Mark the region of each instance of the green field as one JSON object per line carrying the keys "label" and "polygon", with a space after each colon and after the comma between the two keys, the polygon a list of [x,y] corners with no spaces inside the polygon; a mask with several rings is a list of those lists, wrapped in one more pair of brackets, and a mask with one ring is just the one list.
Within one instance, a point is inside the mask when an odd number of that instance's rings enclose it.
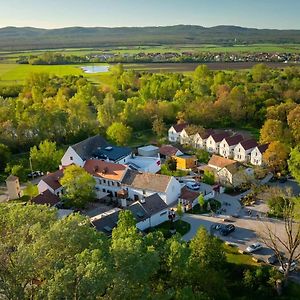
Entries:
{"label": "green field", "polygon": [[113,47],[99,48],[62,49],[41,50],[27,51],[19,51],[13,52],[9,51],[5,52],[5,51],[0,52],[0,57],[8,59],[15,59],[21,56],[39,55],[46,51],[65,53],[71,55],[82,55],[102,53],[104,52],[109,53],[123,53],[134,54],[142,52],[147,53],[154,53],[158,52],[162,53],[169,52],[181,52],[185,51],[190,52],[256,52],[277,52],[281,53],[286,52],[300,53],[300,44],[263,44],[241,45],[228,46],[216,45],[203,44],[201,45],[174,45],[152,46]]}
{"label": "green field", "polygon": [[[109,73],[88,74],[79,68],[84,65],[53,65],[49,66],[43,65],[27,65],[17,64],[13,63],[7,64],[0,63],[0,84],[4,85],[11,84],[22,84],[31,73],[48,73],[51,75],[63,76],[68,75],[82,75],[86,77],[93,82],[97,83],[101,83],[108,84],[109,80]],[[94,64],[97,65],[108,65],[106,64]]]}

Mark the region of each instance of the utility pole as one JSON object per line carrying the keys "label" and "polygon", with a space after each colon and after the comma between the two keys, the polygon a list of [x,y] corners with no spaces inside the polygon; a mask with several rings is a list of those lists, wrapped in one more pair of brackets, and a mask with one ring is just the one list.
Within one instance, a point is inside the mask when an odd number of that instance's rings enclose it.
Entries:
{"label": "utility pole", "polygon": [[31,172],[31,174],[32,180],[34,177],[32,165],[32,161],[30,156],[29,155],[29,160]]}

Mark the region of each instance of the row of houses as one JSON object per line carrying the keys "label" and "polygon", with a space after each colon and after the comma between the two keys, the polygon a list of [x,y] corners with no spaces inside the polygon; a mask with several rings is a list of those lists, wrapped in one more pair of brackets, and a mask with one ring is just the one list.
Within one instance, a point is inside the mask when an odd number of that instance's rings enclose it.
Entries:
{"label": "row of houses", "polygon": [[168,138],[170,142],[190,145],[198,149],[203,149],[212,154],[218,154],[223,157],[227,158],[231,158],[238,162],[247,163],[260,166],[263,165],[263,153],[268,149],[268,144],[260,145],[253,139],[245,139],[241,134],[233,134],[228,131],[217,131],[210,129],[205,130],[202,132],[189,132],[189,126],[186,122],[182,124],[178,124],[171,126],[168,132]]}

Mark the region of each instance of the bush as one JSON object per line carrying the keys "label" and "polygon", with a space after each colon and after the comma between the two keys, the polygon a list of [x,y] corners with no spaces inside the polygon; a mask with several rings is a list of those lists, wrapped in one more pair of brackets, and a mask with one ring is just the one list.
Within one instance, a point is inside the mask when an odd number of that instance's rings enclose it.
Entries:
{"label": "bush", "polygon": [[207,184],[212,185],[215,183],[215,178],[214,173],[207,170],[204,171],[203,179],[202,181]]}

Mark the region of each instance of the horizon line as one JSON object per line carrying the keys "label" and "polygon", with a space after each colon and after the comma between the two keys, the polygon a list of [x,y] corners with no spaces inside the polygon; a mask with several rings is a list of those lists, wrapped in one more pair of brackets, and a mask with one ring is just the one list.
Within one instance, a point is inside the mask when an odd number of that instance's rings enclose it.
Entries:
{"label": "horizon line", "polygon": [[9,25],[1,27],[0,26],[0,31],[1,29],[12,28],[21,29],[28,28],[46,30],[55,30],[73,28],[97,28],[114,29],[129,28],[127,29],[134,28],[156,28],[167,27],[186,26],[201,27],[207,29],[209,29],[217,27],[232,27],[248,29],[267,30],[274,30],[285,31],[300,30],[300,28],[291,28],[287,29],[287,28],[283,29],[277,28],[254,27],[250,27],[238,25],[226,24],[222,24],[211,26],[205,26],[197,24],[175,24],[171,25],[157,25],[135,26],[82,26],[76,25],[60,27],[45,27],[25,26],[21,26]]}

